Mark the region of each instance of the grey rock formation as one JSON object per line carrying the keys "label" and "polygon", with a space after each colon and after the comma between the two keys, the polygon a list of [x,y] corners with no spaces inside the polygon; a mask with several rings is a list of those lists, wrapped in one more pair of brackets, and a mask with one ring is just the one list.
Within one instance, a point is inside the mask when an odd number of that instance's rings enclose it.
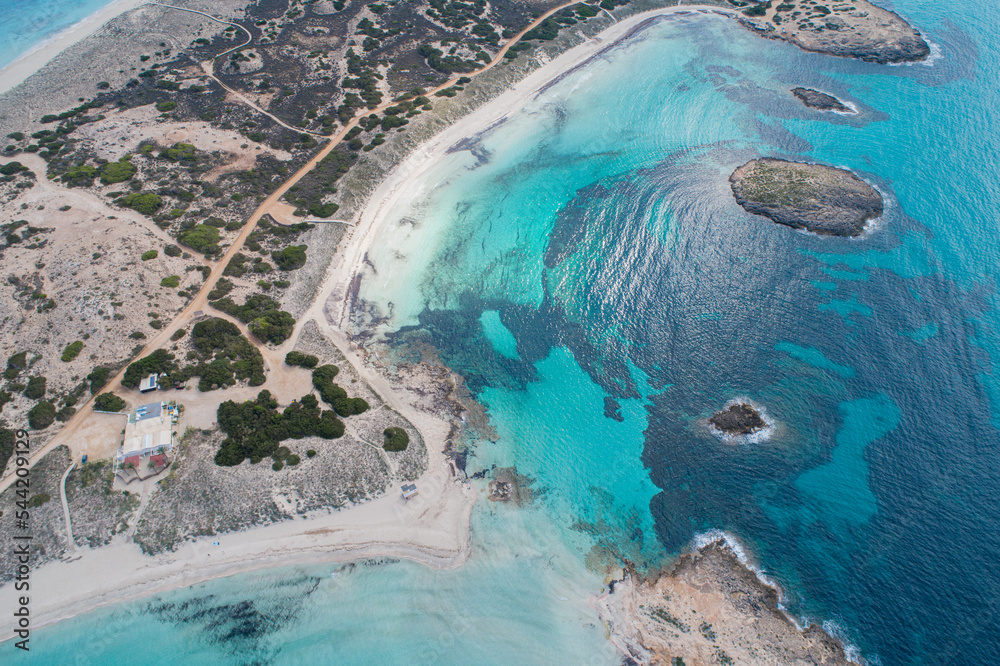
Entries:
{"label": "grey rock formation", "polygon": [[750,213],[764,216],[780,224],[795,228],[805,229],[821,235],[857,236],[864,230],[866,222],[881,215],[884,208],[882,197],[874,188],[850,172],[829,166],[801,163],[771,158],[763,158],[750,161],[736,169],[729,178],[736,202]]}

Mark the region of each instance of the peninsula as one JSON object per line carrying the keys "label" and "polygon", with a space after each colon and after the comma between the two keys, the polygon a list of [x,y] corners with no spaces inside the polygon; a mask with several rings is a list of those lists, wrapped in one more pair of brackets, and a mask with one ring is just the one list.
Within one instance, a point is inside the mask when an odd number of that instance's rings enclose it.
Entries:
{"label": "peninsula", "polygon": [[766,37],[788,41],[807,51],[883,64],[921,61],[930,55],[930,48],[919,32],[894,12],[876,6],[864,0],[847,3],[825,3],[820,0],[792,0],[776,3],[769,0],[765,3],[755,2],[742,11],[744,23]]}

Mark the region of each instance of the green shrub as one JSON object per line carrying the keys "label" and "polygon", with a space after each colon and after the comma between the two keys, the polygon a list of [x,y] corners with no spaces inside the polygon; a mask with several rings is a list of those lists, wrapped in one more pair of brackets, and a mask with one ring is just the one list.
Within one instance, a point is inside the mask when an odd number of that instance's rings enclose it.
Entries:
{"label": "green shrub", "polygon": [[76,341],[68,345],[67,345],[61,357],[62,362],[71,362],[78,356],[84,347],[84,343],[81,341]]}
{"label": "green shrub", "polygon": [[237,326],[226,320],[219,318],[211,318],[197,323],[192,330],[192,340],[194,348],[205,359],[210,361],[185,369],[180,377],[200,375],[199,391],[208,391],[218,387],[226,387],[234,385],[237,380],[247,379],[251,386],[259,386],[265,382],[263,359],[260,353],[242,334]]}
{"label": "green shrub", "polygon": [[107,185],[124,182],[132,179],[137,172],[137,167],[124,157],[116,162],[109,162],[103,165],[100,169],[100,176],[101,182]]}
{"label": "green shrub", "polygon": [[91,185],[98,172],[97,168],[85,164],[72,167],[62,174],[61,180],[69,186],[87,186]]}
{"label": "green shrub", "polygon": [[87,377],[87,379],[90,383],[90,390],[92,394],[96,394],[99,390],[105,386],[111,374],[111,369],[103,366],[97,366]]}
{"label": "green shrub", "polygon": [[128,366],[121,382],[126,388],[137,388],[141,379],[152,373],[169,373],[175,370],[174,355],[166,350],[158,349],[147,356],[134,362]]}
{"label": "green shrub", "polygon": [[309,211],[313,216],[323,218],[328,218],[339,210],[339,205],[335,203],[322,203],[310,207]]}
{"label": "green shrub", "polygon": [[307,449],[306,454],[308,458],[312,458],[316,455],[316,451],[312,449]]}
{"label": "green shrub", "polygon": [[318,363],[318,359],[316,356],[305,354],[294,350],[287,353],[285,359],[285,363],[292,366],[296,366],[306,368],[315,368]]}
{"label": "green shrub", "polygon": [[172,334],[170,339],[173,341],[178,341],[186,335],[186,330],[182,328],[177,330]]}
{"label": "green shrub", "polygon": [[161,280],[161,286],[169,288],[175,288],[179,286],[180,282],[180,277],[176,275],[171,275]]}
{"label": "green shrub", "polygon": [[162,206],[162,198],[157,194],[150,192],[134,192],[124,196],[117,200],[117,203],[145,215],[151,215]]}
{"label": "green shrub", "polygon": [[148,261],[154,259],[158,257],[158,250],[148,250],[141,255],[141,261]]}
{"label": "green shrub", "polygon": [[43,376],[32,376],[29,379],[23,394],[28,398],[34,400],[42,398],[46,391],[46,385],[47,379]]}
{"label": "green shrub", "polygon": [[287,447],[278,446],[284,439],[297,439],[312,435],[330,438],[342,436],[344,428],[343,423],[330,410],[321,410],[316,397],[309,393],[279,412],[277,403],[268,391],[261,391],[255,400],[238,403],[227,401],[220,405],[217,412],[217,421],[221,430],[227,435],[215,456],[215,463],[222,466],[238,465],[248,457],[253,465],[267,457],[273,457],[275,466],[284,460],[293,465],[298,462],[298,456],[291,454]]}
{"label": "green shrub", "polygon": [[295,270],[302,267],[306,262],[306,245],[291,245],[279,251],[275,251],[270,254],[272,258],[279,269],[287,271]]}
{"label": "green shrub", "polygon": [[208,300],[217,300],[223,298],[234,288],[234,284],[230,281],[224,278],[220,278],[213,289],[207,295]]}
{"label": "green shrub", "polygon": [[177,101],[168,100],[166,101],[161,101],[156,103],[156,109],[161,112],[167,112],[173,110],[177,105]]}
{"label": "green shrub", "polygon": [[384,450],[391,452],[400,452],[407,448],[409,441],[409,437],[407,433],[403,428],[397,427],[391,427],[384,430],[384,436],[385,440],[383,444]]}
{"label": "green shrub", "polygon": [[45,429],[55,421],[56,411],[54,406],[51,402],[45,401],[40,401],[28,413],[28,420],[29,424],[33,429],[40,430]]}
{"label": "green shrub", "polygon": [[13,453],[16,441],[16,435],[14,431],[9,429],[0,427],[0,470],[5,469],[8,461]]}
{"label": "green shrub", "polygon": [[39,493],[32,496],[28,501],[27,505],[31,508],[35,508],[40,506],[50,501],[51,499],[50,495],[46,493]]}
{"label": "green shrub", "polygon": [[254,294],[246,299],[244,305],[238,305],[228,298],[219,299],[213,305],[219,310],[237,318],[248,325],[250,332],[260,340],[277,344],[285,341],[291,334],[294,328],[295,320],[288,312],[278,310],[280,304],[275,300],[263,294]]}
{"label": "green shrub", "polygon": [[181,256],[182,252],[181,248],[176,245],[172,244],[168,244],[164,249],[165,255],[172,257],[176,257]]}
{"label": "green shrub", "polygon": [[280,461],[275,461],[272,465],[272,469],[275,471],[279,471],[284,468],[284,464]]}
{"label": "green shrub", "polygon": [[312,378],[314,387],[318,390],[323,400],[333,408],[339,416],[344,417],[362,413],[369,409],[368,403],[360,398],[350,398],[342,387],[334,383],[333,379],[340,370],[334,365],[325,365],[314,368]]}
{"label": "green shrub", "polygon": [[207,255],[216,254],[221,251],[218,244],[221,239],[220,233],[216,227],[204,224],[200,224],[180,233],[178,239],[181,243],[197,251]]}
{"label": "green shrub", "polygon": [[289,454],[285,460],[285,464],[289,466],[294,466],[300,464],[300,457],[296,454]]}
{"label": "green shrub", "polygon": [[189,161],[195,159],[196,155],[196,150],[194,144],[178,143],[173,146],[161,152],[159,156],[174,162],[183,161]]}
{"label": "green shrub", "polygon": [[111,393],[102,393],[95,398],[94,405],[94,409],[99,411],[116,412],[120,412],[126,409],[126,402],[121,398]]}

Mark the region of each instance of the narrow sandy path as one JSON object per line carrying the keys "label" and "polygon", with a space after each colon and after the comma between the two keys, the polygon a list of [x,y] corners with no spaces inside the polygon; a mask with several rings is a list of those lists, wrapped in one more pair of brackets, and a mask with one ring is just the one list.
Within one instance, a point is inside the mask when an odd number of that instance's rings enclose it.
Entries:
{"label": "narrow sandy path", "polygon": [[75,553],[77,548],[73,534],[71,519],[65,487],[66,481],[69,474],[76,466],[76,462],[72,461],[67,469],[62,476],[60,483],[60,487],[61,501],[64,514],[68,544],[72,551]]}

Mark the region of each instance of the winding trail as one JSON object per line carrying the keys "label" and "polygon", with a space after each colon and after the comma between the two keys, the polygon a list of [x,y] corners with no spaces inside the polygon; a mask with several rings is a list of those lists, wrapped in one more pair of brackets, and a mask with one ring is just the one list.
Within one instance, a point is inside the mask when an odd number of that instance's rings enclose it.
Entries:
{"label": "winding trail", "polygon": [[68,475],[76,467],[76,462],[72,461],[62,477],[60,483],[60,487],[61,501],[64,514],[68,543],[72,551],[75,553],[77,549],[72,530],[71,518],[66,494],[65,485]]}
{"label": "winding trail", "polygon": [[[285,194],[335,149],[362,118],[373,113],[379,113],[395,104],[392,100],[369,111],[364,116],[356,116],[337,133],[331,136],[326,144],[296,172],[265,199],[249,218],[241,231],[223,256],[211,264],[211,272],[198,293],[169,324],[162,328],[133,359],[141,358],[172,343],[170,338],[175,331],[188,325],[196,312],[211,308],[207,296],[221,277],[224,269],[234,255],[241,250],[247,238],[256,228],[258,221],[277,204]],[[528,33],[557,12],[577,4],[579,0],[560,4],[546,11],[505,43],[491,61],[478,70],[456,76],[425,93],[431,95],[456,85],[461,77],[472,78],[483,74],[502,62],[506,53]],[[29,468],[55,448],[70,441],[91,413],[95,396],[91,396],[89,400],[79,408],[76,414],[43,446],[30,457]],[[349,348],[350,342],[341,334],[337,335],[321,315],[322,303],[317,302],[326,294],[318,293],[298,325],[308,320],[311,313],[328,335],[334,334],[335,344],[343,350]],[[366,379],[385,400],[383,391],[394,392],[376,373],[367,373]],[[127,363],[103,388],[101,392],[114,392],[120,388]],[[268,359],[274,359],[274,353],[251,336],[250,339]],[[0,493],[14,482],[15,475],[11,474],[0,481]],[[237,25],[205,14],[205,16],[229,25]],[[162,6],[202,14],[204,13],[166,5]],[[279,362],[273,370],[281,373],[282,366]],[[294,342],[279,346],[277,351]],[[275,118],[282,126],[288,126]],[[213,308],[213,316],[219,316]],[[235,48],[244,48],[248,43]],[[299,133],[302,128],[293,128]],[[214,74],[209,73],[216,82]]]}

